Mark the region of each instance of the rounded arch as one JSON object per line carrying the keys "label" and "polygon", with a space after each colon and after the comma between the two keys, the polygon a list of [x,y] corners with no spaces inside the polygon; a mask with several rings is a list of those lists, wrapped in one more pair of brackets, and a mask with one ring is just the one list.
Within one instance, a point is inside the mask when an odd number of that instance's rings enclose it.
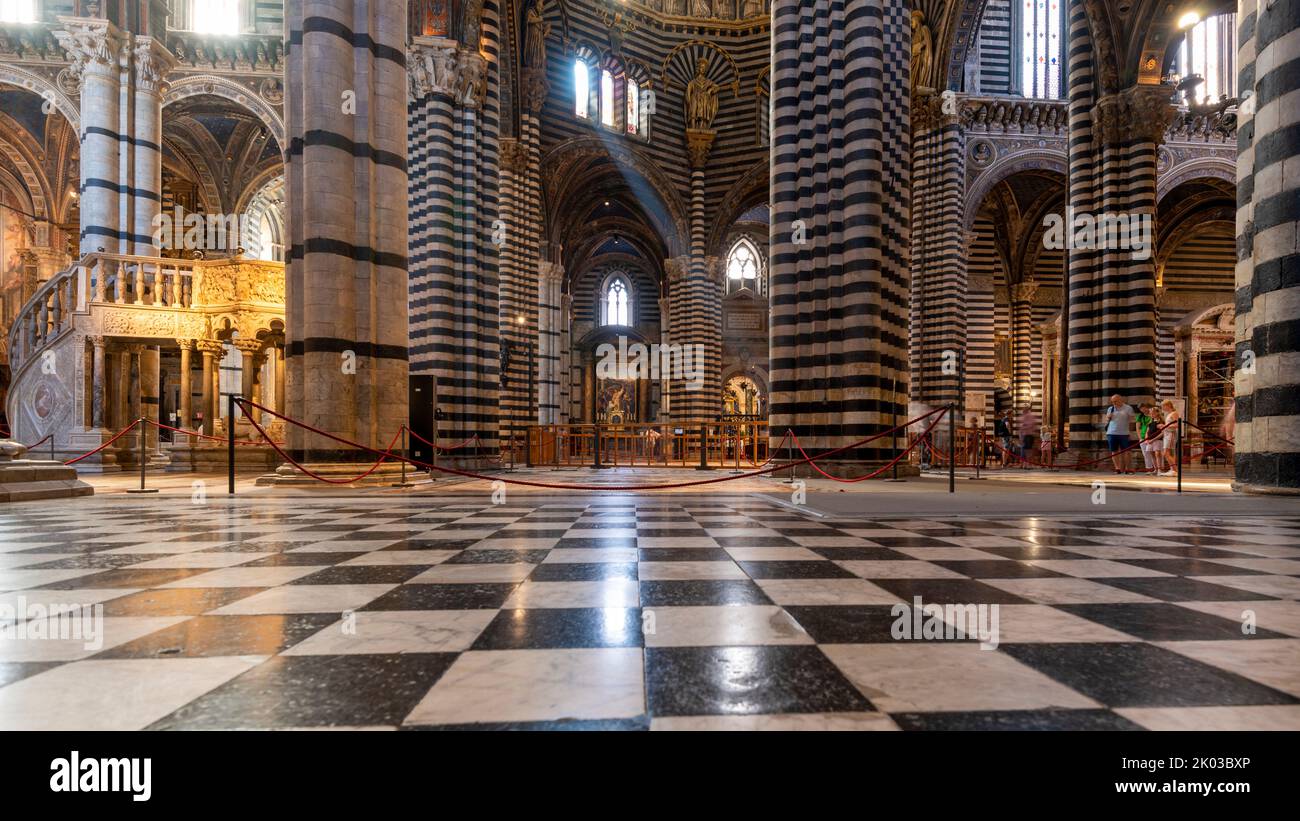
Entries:
{"label": "rounded arch", "polygon": [[282,117],[269,103],[243,86],[228,79],[206,75],[183,78],[172,85],[163,101],[164,107],[191,97],[207,95],[221,98],[234,103],[260,119],[276,140],[281,152],[285,151],[287,143],[285,126]]}
{"label": "rounded arch", "polygon": [[1162,203],[1166,196],[1184,184],[1204,179],[1209,179],[1230,182],[1235,186],[1237,182],[1237,171],[1235,161],[1219,157],[1201,157],[1177,165],[1160,175],[1157,181],[1157,203]]}
{"label": "rounded arch", "polygon": [[48,191],[47,181],[44,175],[28,161],[27,157],[15,146],[4,140],[0,140],[0,154],[10,161],[20,174],[24,197],[30,213],[40,219],[52,219],[48,205],[47,194],[52,193]]}
{"label": "rounded arch", "polygon": [[58,110],[72,126],[77,133],[81,134],[81,124],[78,104],[56,83],[44,77],[16,66],[0,63],[0,84],[5,84],[31,91],[46,100]]}
{"label": "rounded arch", "polygon": [[[566,175],[567,171],[577,171],[582,163],[594,160],[605,160],[632,172],[650,186],[649,194],[658,199],[665,212],[656,226],[670,256],[686,253],[689,221],[687,210],[672,182],[659,166],[636,149],[619,141],[609,141],[598,135],[572,138],[553,147],[542,160],[541,169],[546,188],[547,213],[556,214],[558,204],[567,202],[575,193],[571,189],[573,185],[581,184],[581,178],[577,173]],[[562,237],[552,235],[561,228],[558,220],[547,219],[546,229],[552,234],[547,240],[563,245]]]}
{"label": "rounded arch", "polygon": [[724,246],[729,231],[738,218],[757,204],[767,204],[769,200],[769,162],[765,159],[754,165],[733,184],[722,199],[722,205],[706,242],[707,256],[722,256],[731,249]]}
{"label": "rounded arch", "polygon": [[1060,175],[1063,181],[1068,178],[1068,161],[1065,152],[1045,149],[1033,149],[1012,154],[998,160],[981,173],[970,185],[967,193],[964,223],[966,230],[972,230],[978,212],[990,192],[1001,182],[1019,173],[1027,171],[1046,171]]}

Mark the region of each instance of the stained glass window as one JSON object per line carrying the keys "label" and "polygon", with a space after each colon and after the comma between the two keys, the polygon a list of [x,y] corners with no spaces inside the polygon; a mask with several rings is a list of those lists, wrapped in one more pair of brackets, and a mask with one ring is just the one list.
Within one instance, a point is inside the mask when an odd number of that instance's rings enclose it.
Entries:
{"label": "stained glass window", "polygon": [[627,103],[626,118],[627,133],[635,135],[639,130],[640,119],[639,102],[640,94],[639,87],[636,81],[629,78],[626,82],[626,99]]}
{"label": "stained glass window", "polygon": [[1189,31],[1179,49],[1179,74],[1184,77],[1198,74],[1205,81],[1193,91],[1196,103],[1217,102],[1225,95],[1230,98],[1236,96],[1236,66],[1235,43],[1236,13],[1227,13],[1203,20]]}
{"label": "stained glass window", "polygon": [[625,280],[621,276],[612,278],[607,284],[604,299],[604,325],[630,326],[631,302],[630,288]]}
{"label": "stained glass window", "polygon": [[1043,99],[1058,99],[1062,97],[1063,51],[1063,15],[1061,0],[1019,0],[1022,4],[1019,25],[1021,40],[1021,91],[1024,96]]}

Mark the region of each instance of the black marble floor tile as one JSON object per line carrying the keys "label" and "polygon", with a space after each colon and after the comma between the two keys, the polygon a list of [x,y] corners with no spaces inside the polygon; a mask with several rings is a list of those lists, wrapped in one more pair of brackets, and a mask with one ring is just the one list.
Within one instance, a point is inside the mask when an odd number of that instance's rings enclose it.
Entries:
{"label": "black marble floor tile", "polygon": [[1162,554],[1181,559],[1227,559],[1250,558],[1248,554],[1238,551],[1218,548],[1187,546],[1143,546],[1143,550]]}
{"label": "black marble floor tile", "polygon": [[809,547],[810,551],[828,560],[837,561],[906,561],[913,560],[912,556],[888,548],[878,547]]}
{"label": "black marble floor tile", "polygon": [[56,667],[61,666],[62,662],[0,662],[0,688],[12,683],[34,676]]}
{"label": "black marble floor tile", "polygon": [[1013,560],[990,559],[988,560],[932,560],[931,563],[975,579],[1012,579],[1061,577],[1063,575],[1054,571]]}
{"label": "black marble floor tile", "polygon": [[975,549],[982,552],[1018,561],[1047,560],[1077,560],[1084,558],[1079,554],[1052,547],[1048,547],[1032,544],[1013,546],[981,547]]}
{"label": "black marble floor tile", "polygon": [[638,565],[634,563],[609,562],[576,563],[562,562],[539,564],[531,575],[529,580],[539,582],[576,581],[590,581],[610,579],[627,579],[634,580],[638,578]]}
{"label": "black marble floor tile", "polygon": [[397,726],[453,663],[457,654],[382,654],[372,655],[275,657],[199,698],[150,726],[150,730],[275,728],[280,727],[328,727]]}
{"label": "black marble floor tile", "polygon": [[1300,701],[1284,693],[1154,645],[1135,643],[1078,643],[1074,644],[1003,644],[1000,651],[1108,707],[1180,707],[1275,704],[1292,704]]}
{"label": "black marble floor tile", "polygon": [[497,609],[501,607],[519,585],[511,583],[479,583],[475,584],[404,584],[372,601],[361,609],[369,611],[379,610],[393,611],[451,610]]}
{"label": "black marble floor tile", "polygon": [[881,536],[873,535],[866,538],[871,542],[884,547],[895,548],[911,548],[934,547],[950,548],[956,546],[952,543],[938,538],[932,538],[920,536]]}
{"label": "black marble floor tile", "polygon": [[482,650],[629,647],[638,647],[643,645],[642,624],[640,610],[636,608],[575,608],[571,609],[521,609],[500,611],[477,638],[472,649]]}
{"label": "black marble floor tile", "polygon": [[[1255,638],[1286,638],[1281,635],[1261,628],[1253,635],[1243,633],[1243,623],[1207,614],[1166,603],[1124,603],[1120,604],[1084,604],[1056,605],[1062,610],[1147,641],[1249,640]],[[1112,578],[1098,581],[1113,582]]]}
{"label": "black marble floor tile", "polygon": [[395,584],[403,584],[431,568],[433,564],[427,565],[359,565],[330,567],[288,583],[293,586],[328,585]]}
{"label": "black marble floor tile", "polygon": [[404,539],[379,549],[384,551],[453,550],[463,550],[476,544],[482,539],[476,538],[463,539],[459,538],[439,539],[426,537],[419,539]]}
{"label": "black marble floor tile", "polygon": [[713,561],[732,561],[731,555],[721,548],[644,548],[639,550],[639,560],[643,562],[674,562],[689,561],[696,562]]}
{"label": "black marble floor tile", "polygon": [[336,614],[306,614],[302,615],[199,616],[97,654],[95,659],[225,657],[275,655],[284,651],[339,620]]}
{"label": "black marble floor tile", "polygon": [[738,563],[745,573],[754,579],[817,579],[856,578],[853,574],[830,561],[745,561]]}
{"label": "black marble floor tile", "polygon": [[764,646],[756,647],[651,648],[646,650],[646,693],[650,714],[655,717],[678,716],[852,712],[873,711],[871,704],[817,648],[806,646]]}
{"label": "black marble floor tile", "polygon": [[685,606],[768,605],[773,603],[757,584],[748,580],[682,580],[678,581],[644,581],[640,583],[641,608]]}
{"label": "black marble floor tile", "polygon": [[129,616],[134,617],[157,616],[198,616],[261,592],[266,588],[178,588],[147,590],[110,600],[104,603],[104,616],[109,617]]}
{"label": "black marble floor tile", "polygon": [[559,549],[635,549],[637,545],[635,537],[609,537],[605,538],[595,537],[590,538],[569,536],[558,540],[555,547]]}
{"label": "black marble floor tile", "polygon": [[783,536],[733,536],[727,537],[719,536],[714,539],[720,547],[733,547],[737,548],[750,547],[794,547],[798,544],[791,539]]}
{"label": "black marble floor tile", "polygon": [[312,552],[310,553],[281,553],[248,562],[238,566],[251,568],[266,567],[279,567],[312,566],[327,567],[342,564],[354,558],[365,555],[367,552]]}
{"label": "black marble floor tile", "polygon": [[[898,618],[893,614],[893,605],[835,605],[831,606],[786,606],[786,610],[809,634],[819,644],[848,644],[893,643],[901,640],[893,638],[892,630]],[[960,632],[956,632],[956,641],[968,640]],[[911,618],[909,605],[907,618]]]}
{"label": "black marble floor tile", "polygon": [[[1195,576],[1260,575],[1268,575],[1261,571],[1235,567],[1230,565],[1218,564],[1192,558],[1172,558],[1168,559],[1126,559],[1118,560],[1123,564],[1178,576],[1190,577]],[[1236,557],[1241,558],[1243,554],[1236,554]]]}
{"label": "black marble floor tile", "polygon": [[[120,568],[86,575],[71,579],[39,586],[37,589],[52,590],[142,588],[151,588],[177,581],[211,571],[210,569],[142,569]],[[156,555],[146,556],[145,560],[160,557]]]}
{"label": "black marble floor tile", "polygon": [[649,731],[651,722],[647,716],[630,719],[602,719],[584,720],[574,719],[557,721],[463,724],[429,726],[413,725],[402,726],[404,731],[464,732],[472,731],[491,732],[630,732]]}
{"label": "black marble floor tile", "polygon": [[1171,602],[1212,601],[1274,600],[1274,597],[1193,579],[1172,577],[1139,577],[1135,578],[1101,578],[1094,581],[1153,598]]}
{"label": "black marble floor tile", "polygon": [[203,552],[224,553],[267,553],[284,554],[322,541],[318,538],[311,538],[298,541],[283,540],[259,542],[253,541],[245,541],[204,550]]}
{"label": "black marble floor tile", "polygon": [[962,579],[871,579],[872,583],[909,602],[919,596],[925,604],[1031,604],[1031,602],[995,587],[974,580]]}
{"label": "black marble floor tile", "polygon": [[1025,710],[954,712],[891,713],[890,717],[904,730],[915,731],[1141,731],[1142,727],[1109,710],[1088,709],[1062,710]]}
{"label": "black marble floor tile", "polygon": [[90,569],[115,569],[128,567],[164,557],[160,555],[94,553],[74,556],[33,565],[25,565],[20,569],[29,570]]}
{"label": "black marble floor tile", "polygon": [[513,564],[518,563],[539,564],[543,562],[550,553],[550,549],[512,550],[490,550],[465,550],[442,563],[455,565],[464,564]]}
{"label": "black marble floor tile", "polygon": [[709,537],[711,533],[703,528],[653,528],[637,527],[637,537],[682,538],[700,538]]}

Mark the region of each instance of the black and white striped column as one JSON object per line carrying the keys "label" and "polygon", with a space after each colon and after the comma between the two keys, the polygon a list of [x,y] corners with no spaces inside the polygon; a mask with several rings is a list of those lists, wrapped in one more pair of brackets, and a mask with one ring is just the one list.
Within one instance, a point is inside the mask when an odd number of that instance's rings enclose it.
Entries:
{"label": "black and white striped column", "polygon": [[130,150],[133,159],[132,182],[129,196],[133,218],[132,242],[134,254],[157,256],[159,251],[153,242],[154,219],[161,213],[162,193],[162,106],[167,87],[167,76],[177,61],[161,42],[151,37],[139,36],[135,40],[133,59],[134,74]]}
{"label": "black and white striped column", "polygon": [[564,270],[562,266],[548,262],[540,262],[538,271],[537,400],[537,423],[547,425],[558,424],[562,402],[560,389],[561,381],[561,307]]}
{"label": "black and white striped column", "polygon": [[933,94],[914,102],[913,184],[911,342],[912,400],[935,406],[961,402],[967,363],[967,247],[964,223],[965,187],[965,138],[955,108],[945,112],[942,98]]}
{"label": "black and white striped column", "polygon": [[[1131,404],[1153,400],[1156,386],[1155,255],[1152,246],[1145,255],[1122,242],[1117,232],[1104,237],[1100,229],[1091,246],[1069,250],[1066,295],[1068,318],[1068,406],[1070,449],[1082,457],[1100,448],[1104,441],[1103,410],[1113,394],[1123,395]],[[1170,101],[1172,89],[1163,85],[1139,85],[1120,90],[1103,88],[1096,63],[1084,0],[1071,0],[1069,8],[1069,204],[1076,217],[1107,220],[1155,217],[1157,152],[1174,111]]]}
{"label": "black and white striped column", "polygon": [[[286,313],[288,332],[288,415],[294,419],[376,449],[386,448],[407,419],[407,295],[408,211],[407,188],[407,3],[403,0],[290,0],[285,4],[288,47],[285,108],[289,135],[286,182],[291,244],[286,281]],[[318,463],[374,460],[372,455],[345,448],[291,425],[290,446],[296,458]]]}
{"label": "black and white striped column", "polygon": [[1300,493],[1300,172],[1300,41],[1300,0],[1238,0],[1240,91],[1244,100],[1239,117],[1238,210],[1239,258],[1236,281],[1236,334],[1238,357],[1236,376],[1236,477],[1238,489],[1260,493]]}
{"label": "black and white striped column", "polygon": [[[873,0],[829,7],[818,0],[773,0],[771,197],[773,212],[771,231],[772,377],[771,429],[774,442],[792,427],[810,454],[841,448],[891,428],[894,417],[906,418],[909,292],[910,117],[909,78],[911,27],[908,4]],[[834,468],[857,474],[865,462],[879,462],[891,454],[890,443],[883,440],[836,457]]]}
{"label": "black and white striped column", "polygon": [[411,48],[410,153],[411,252],[410,303],[412,373],[435,376],[438,407],[444,412],[439,431],[444,439],[459,442],[478,436],[482,453],[497,448],[500,410],[500,337],[499,260],[507,245],[506,226],[498,221],[499,129],[497,4],[483,3],[481,36],[471,45],[444,38],[416,37]]}

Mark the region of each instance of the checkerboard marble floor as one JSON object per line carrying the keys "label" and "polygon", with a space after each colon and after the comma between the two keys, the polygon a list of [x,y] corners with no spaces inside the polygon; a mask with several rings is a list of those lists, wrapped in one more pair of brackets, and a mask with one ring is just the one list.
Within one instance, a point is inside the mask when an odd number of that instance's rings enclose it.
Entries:
{"label": "checkerboard marble floor", "polygon": [[[197,505],[98,499],[83,504],[22,506],[0,514],[0,729],[433,728],[677,729],[681,728],[1076,729],[1300,729],[1300,517],[822,519],[747,496],[652,497],[609,493],[574,499],[536,497],[497,507],[479,498],[234,500]],[[1000,645],[986,650],[975,640],[894,640],[892,606],[918,596],[932,604],[999,605]],[[102,642],[17,636],[30,607],[102,605]]]}

